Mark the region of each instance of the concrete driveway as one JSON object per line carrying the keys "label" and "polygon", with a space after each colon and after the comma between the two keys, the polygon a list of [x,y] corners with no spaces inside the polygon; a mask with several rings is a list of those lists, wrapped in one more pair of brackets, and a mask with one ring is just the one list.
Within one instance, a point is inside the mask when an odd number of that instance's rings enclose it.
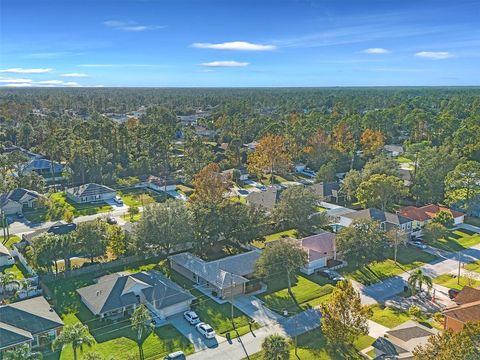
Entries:
{"label": "concrete driveway", "polygon": [[226,341],[226,339],[221,337],[217,335],[215,339],[207,339],[196,330],[195,326],[189,324],[185,319],[182,314],[177,314],[167,319],[170,323],[193,344],[196,351],[204,350],[208,348],[216,348],[220,342]]}

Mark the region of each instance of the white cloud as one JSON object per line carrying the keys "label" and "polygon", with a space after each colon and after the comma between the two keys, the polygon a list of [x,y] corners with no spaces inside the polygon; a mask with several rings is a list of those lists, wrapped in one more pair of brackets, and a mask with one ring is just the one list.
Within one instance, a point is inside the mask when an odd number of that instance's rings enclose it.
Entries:
{"label": "white cloud", "polygon": [[33,85],[30,83],[9,83],[2,86],[9,87],[30,87]]}
{"label": "white cloud", "polygon": [[62,84],[64,82],[60,80],[46,80],[44,81],[39,81],[35,83],[37,84],[54,85],[58,84]]}
{"label": "white cloud", "polygon": [[126,22],[114,20],[103,21],[104,26],[110,27],[114,29],[132,32],[137,32],[149,30],[156,30],[166,28],[166,26],[164,25],[141,25],[134,22]]}
{"label": "white cloud", "polygon": [[209,43],[195,43],[191,46],[195,48],[206,49],[224,50],[243,51],[271,51],[276,49],[276,46],[272,45],[258,44],[248,42],[238,41],[232,41],[234,42],[215,43],[217,44]]}
{"label": "white cloud", "polygon": [[453,57],[453,55],[448,52],[438,52],[424,51],[420,51],[422,52],[418,52],[414,55],[417,57],[436,60],[445,59]]}
{"label": "white cloud", "polygon": [[203,63],[199,64],[202,66],[209,67],[245,67],[249,65],[249,63],[247,62],[227,61],[213,61],[211,62]]}
{"label": "white cloud", "polygon": [[42,81],[39,81],[34,83],[35,85],[44,86],[79,86],[81,85],[76,82],[67,82],[60,80],[46,80]]}
{"label": "white cloud", "polygon": [[84,73],[64,73],[66,74],[61,74],[61,76],[66,77],[87,77],[88,75]]}
{"label": "white cloud", "polygon": [[386,49],[382,48],[370,48],[363,50],[364,53],[371,54],[385,54],[390,53],[390,51]]}
{"label": "white cloud", "polygon": [[52,71],[54,69],[48,68],[8,68],[10,69],[6,69],[0,70],[0,73],[13,73],[30,74],[47,73]]}
{"label": "white cloud", "polygon": [[31,79],[17,78],[10,78],[0,77],[0,83],[29,83],[33,81]]}

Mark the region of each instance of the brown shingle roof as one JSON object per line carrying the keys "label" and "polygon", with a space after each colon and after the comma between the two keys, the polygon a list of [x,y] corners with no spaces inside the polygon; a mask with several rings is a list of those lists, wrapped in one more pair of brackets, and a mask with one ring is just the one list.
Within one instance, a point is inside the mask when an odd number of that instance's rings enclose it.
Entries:
{"label": "brown shingle roof", "polygon": [[458,294],[455,298],[454,300],[458,305],[465,304],[477,301],[480,301],[480,288],[474,288],[467,286],[465,286]]}
{"label": "brown shingle roof", "polygon": [[443,312],[444,316],[452,318],[457,320],[463,323],[470,322],[475,322],[480,321],[480,300],[473,302],[453,307]]}

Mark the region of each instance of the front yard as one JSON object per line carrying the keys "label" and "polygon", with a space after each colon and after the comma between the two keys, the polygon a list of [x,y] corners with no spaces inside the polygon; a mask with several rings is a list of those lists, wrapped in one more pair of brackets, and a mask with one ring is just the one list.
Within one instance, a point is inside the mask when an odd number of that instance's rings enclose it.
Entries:
{"label": "front yard", "polygon": [[309,308],[315,307],[328,300],[331,294],[334,289],[334,285],[324,278],[318,275],[306,276],[298,274],[295,280],[292,279],[292,291],[294,299],[288,294],[287,281],[285,276],[273,278],[267,282],[267,292],[258,296],[264,303],[267,307],[283,316],[283,310],[287,310],[291,314],[297,313]]}
{"label": "front yard", "polygon": [[163,192],[157,192],[149,190],[143,189],[133,189],[122,192],[118,192],[122,199],[125,205],[130,206],[136,206],[138,207],[143,206],[157,202],[163,202],[167,200],[170,196]]}
{"label": "front yard", "polygon": [[[327,360],[362,359],[358,352],[368,347],[373,343],[375,339],[369,336],[362,336],[355,341],[352,347],[344,349],[335,348],[329,345],[320,329],[316,329],[298,336],[297,342],[298,348],[298,356],[295,355],[294,342],[291,342],[290,359],[295,360],[299,359],[304,360]],[[249,356],[250,360],[262,360],[264,355],[262,351]]]}
{"label": "front yard", "polygon": [[449,236],[445,239],[439,239],[429,245],[451,252],[463,250],[467,248],[471,247],[480,243],[480,234],[468,230],[462,229],[450,231]]}
{"label": "front yard", "polygon": [[[411,320],[411,316],[407,312],[396,309],[389,307],[384,307],[380,305],[373,305],[369,307],[372,313],[369,319],[379,324],[391,329],[409,320]],[[423,325],[432,328],[442,329],[444,327],[428,315],[426,314],[420,317],[417,321]]]}
{"label": "front yard", "polygon": [[393,249],[390,248],[385,251],[389,253],[388,258],[371,263],[368,265],[356,268],[354,264],[350,264],[346,267],[339,270],[345,276],[361,283],[365,285],[369,285],[397,275],[433,261],[438,258],[417,248],[409,246],[404,247],[402,246],[398,248],[397,261],[396,265],[393,259]]}
{"label": "front yard", "polygon": [[460,278],[459,282],[457,276],[450,274],[444,274],[432,279],[434,283],[445,287],[450,288],[461,290],[466,285],[473,287],[480,287],[480,281],[462,276]]}
{"label": "front yard", "polygon": [[480,260],[477,260],[477,261],[470,263],[464,265],[464,269],[475,272],[480,273]]}

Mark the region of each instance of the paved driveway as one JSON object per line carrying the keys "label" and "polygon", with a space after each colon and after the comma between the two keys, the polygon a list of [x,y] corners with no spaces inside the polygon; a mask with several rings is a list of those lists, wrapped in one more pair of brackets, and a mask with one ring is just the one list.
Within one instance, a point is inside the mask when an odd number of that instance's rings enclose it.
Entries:
{"label": "paved driveway", "polygon": [[166,319],[193,344],[196,351],[204,350],[204,349],[217,347],[220,342],[226,341],[225,338],[220,337],[217,335],[215,339],[207,339],[200,334],[196,329],[195,326],[191,325],[184,319],[183,314],[178,314]]}

